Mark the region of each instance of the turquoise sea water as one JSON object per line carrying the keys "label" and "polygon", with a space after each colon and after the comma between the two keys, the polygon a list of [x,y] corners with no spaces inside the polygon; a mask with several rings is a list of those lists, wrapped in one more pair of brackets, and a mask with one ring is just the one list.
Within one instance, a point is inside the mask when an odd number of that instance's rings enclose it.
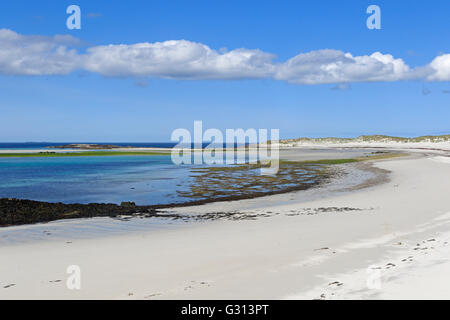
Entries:
{"label": "turquoise sea water", "polygon": [[[13,198],[52,202],[75,203],[114,203],[119,204],[125,201],[132,201],[139,205],[153,205],[185,202],[202,199],[209,197],[208,190],[216,197],[229,196],[242,189],[241,185],[245,187],[249,182],[252,187],[247,192],[264,191],[265,186],[251,183],[261,180],[251,178],[252,171],[242,172],[226,172],[232,177],[237,174],[235,187],[228,190],[221,190],[221,177],[212,175],[207,178],[197,180],[195,176],[201,174],[191,170],[205,165],[173,165],[170,155],[158,156],[103,156],[81,157],[24,157],[0,158],[0,198]],[[44,148],[49,145],[35,144],[0,144],[0,149],[7,149]],[[322,151],[313,150],[302,155],[306,160],[327,158]],[[308,172],[304,172],[302,177],[297,179],[295,183],[308,183],[310,177]],[[195,194],[192,188],[200,185],[205,190],[204,194]],[[349,157],[347,151],[341,157]],[[290,187],[285,181],[282,187]],[[260,170],[256,170],[253,174],[258,175]],[[284,155],[289,160],[289,152]],[[244,176],[248,179],[243,181]]]}
{"label": "turquoise sea water", "polygon": [[172,163],[170,156],[115,156],[113,157],[81,157],[47,158],[0,158],[0,198],[12,198],[29,199],[41,201],[72,203],[119,203],[123,201],[133,201],[137,204],[158,204],[180,202],[187,201],[177,194],[178,190],[185,191],[191,180],[190,173],[190,166],[177,166]]}

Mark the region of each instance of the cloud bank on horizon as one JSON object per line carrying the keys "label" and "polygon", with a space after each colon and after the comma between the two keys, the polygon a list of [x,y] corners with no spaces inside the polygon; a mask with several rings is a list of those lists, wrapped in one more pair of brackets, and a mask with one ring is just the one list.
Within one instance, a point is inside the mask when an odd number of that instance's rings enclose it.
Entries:
{"label": "cloud bank on horizon", "polygon": [[411,68],[400,58],[395,58],[391,55],[377,52],[370,55],[354,56],[350,53],[330,49],[318,50],[300,54],[284,62],[275,62],[276,56],[257,49],[237,49],[229,51],[215,50],[204,44],[183,40],[172,40],[161,42],[95,46],[89,47],[82,53],[75,49],[83,42],[69,35],[44,36],[34,35],[23,35],[8,29],[0,29],[0,75],[40,76],[45,75],[67,75],[77,70],[83,70],[109,77],[138,78],[157,78],[187,80],[228,80],[251,79],[274,79],[291,83],[309,85],[366,82],[387,82],[413,80],[428,81],[450,81],[450,54],[443,54],[436,57],[427,65]]}

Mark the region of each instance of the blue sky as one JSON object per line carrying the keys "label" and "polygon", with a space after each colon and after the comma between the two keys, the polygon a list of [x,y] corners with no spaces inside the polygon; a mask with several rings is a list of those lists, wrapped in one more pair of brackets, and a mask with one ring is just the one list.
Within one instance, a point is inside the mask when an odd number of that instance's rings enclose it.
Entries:
{"label": "blue sky", "polygon": [[[204,128],[279,128],[282,138],[305,136],[357,136],[363,134],[384,134],[409,136],[450,133],[450,83],[444,76],[437,81],[429,81],[431,76],[400,75],[401,80],[392,80],[390,73],[384,74],[381,81],[350,80],[336,81],[318,81],[307,85],[302,73],[291,75],[290,69],[280,74],[267,76],[264,68],[263,75],[234,70],[230,73],[207,69],[208,77],[196,70],[186,76],[182,65],[166,65],[164,70],[142,74],[124,72],[115,65],[95,66],[50,74],[31,75],[21,71],[9,72],[8,62],[0,62],[0,108],[1,114],[0,141],[83,141],[120,142],[169,141],[171,133],[176,128],[192,128],[194,120],[203,120]],[[243,48],[273,55],[269,66],[282,64],[299,54],[326,49],[339,50],[357,56],[369,56],[375,52],[391,55],[411,68],[428,66],[437,56],[450,53],[449,1],[187,1],[32,1],[20,0],[1,4],[0,27],[24,36],[37,35],[49,37],[56,35],[70,35],[81,41],[73,48],[81,55],[96,46],[162,42],[170,40],[184,40],[205,45],[219,54]],[[79,5],[82,11],[82,30],[66,29],[66,7],[71,4]],[[369,30],[366,26],[366,9],[372,3],[381,7],[382,30]]]}

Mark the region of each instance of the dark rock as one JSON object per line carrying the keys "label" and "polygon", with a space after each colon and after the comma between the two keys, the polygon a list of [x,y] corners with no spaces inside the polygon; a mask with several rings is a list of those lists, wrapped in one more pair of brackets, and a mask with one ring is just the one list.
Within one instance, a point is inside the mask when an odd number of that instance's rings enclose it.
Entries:
{"label": "dark rock", "polygon": [[122,202],[121,205],[121,207],[125,207],[132,208],[136,207],[136,204],[133,202]]}
{"label": "dark rock", "polygon": [[45,222],[62,219],[102,217],[115,217],[119,215],[133,215],[143,213],[151,215],[157,213],[153,208],[146,206],[137,206],[132,202],[125,202],[120,205],[112,204],[99,204],[95,203],[89,204],[74,204],[52,203],[34,201],[30,200],[8,199],[0,199],[0,227]]}

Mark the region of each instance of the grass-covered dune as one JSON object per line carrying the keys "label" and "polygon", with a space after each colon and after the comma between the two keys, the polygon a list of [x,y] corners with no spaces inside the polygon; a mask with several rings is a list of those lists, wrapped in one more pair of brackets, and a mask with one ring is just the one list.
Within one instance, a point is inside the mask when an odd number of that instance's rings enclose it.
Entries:
{"label": "grass-covered dune", "polygon": [[364,142],[387,142],[408,143],[431,142],[450,142],[450,135],[428,136],[422,136],[410,138],[405,137],[401,137],[382,135],[364,135],[356,138],[339,138],[335,137],[317,138],[307,138],[305,137],[293,139],[281,140],[280,143],[332,143],[341,143]]}

